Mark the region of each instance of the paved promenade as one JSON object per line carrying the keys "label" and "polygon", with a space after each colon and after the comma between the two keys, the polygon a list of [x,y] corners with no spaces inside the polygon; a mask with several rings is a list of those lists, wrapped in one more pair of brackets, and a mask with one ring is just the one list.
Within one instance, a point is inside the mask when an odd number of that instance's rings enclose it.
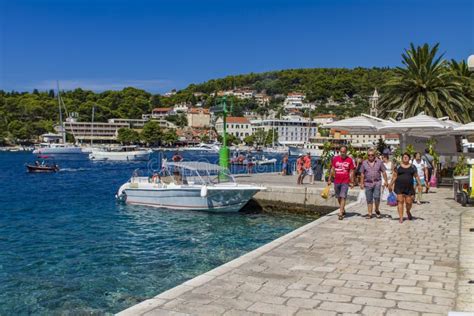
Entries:
{"label": "paved promenade", "polygon": [[124,311],[119,315],[259,315],[263,314],[294,315],[446,315],[450,311],[474,311],[474,284],[469,284],[468,280],[474,280],[474,233],[468,230],[474,227],[474,208],[463,208],[452,200],[452,191],[448,189],[436,189],[438,193],[424,195],[426,203],[413,209],[414,220],[399,224],[395,208],[384,206],[382,210],[383,218],[366,220],[363,216],[366,212],[365,205],[356,204],[349,207],[347,217],[342,221],[333,213],[300,228],[256,250]]}

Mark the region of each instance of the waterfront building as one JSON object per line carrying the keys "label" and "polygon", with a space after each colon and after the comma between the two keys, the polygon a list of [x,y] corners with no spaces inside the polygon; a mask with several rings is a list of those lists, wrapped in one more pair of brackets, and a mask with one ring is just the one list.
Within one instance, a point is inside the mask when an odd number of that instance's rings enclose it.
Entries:
{"label": "waterfront building", "polygon": [[209,109],[203,108],[190,108],[187,113],[187,116],[188,126],[194,128],[204,128],[210,126],[211,119],[211,115],[210,114]]}
{"label": "waterfront building", "polygon": [[149,119],[143,119],[145,118],[139,119],[130,119],[116,118],[112,118],[107,121],[110,123],[123,123],[128,124],[130,128],[141,129],[148,120],[149,122]]}
{"label": "waterfront building", "polygon": [[334,139],[339,139],[344,140],[348,143],[355,147],[360,148],[366,148],[375,147],[380,139],[384,140],[385,144],[391,146],[395,146],[399,145],[399,138],[398,134],[352,134],[347,131],[331,130],[331,134]]}
{"label": "waterfront building", "polygon": [[[245,137],[252,135],[253,128],[252,125],[248,119],[244,117],[227,117],[226,122],[226,127],[227,133],[234,136],[243,141]],[[215,126],[217,133],[221,135],[224,129],[223,118],[219,117],[216,122]]]}
{"label": "waterfront building", "polygon": [[68,118],[64,124],[64,127],[67,133],[73,135],[76,141],[83,142],[95,141],[100,142],[112,142],[116,141],[117,137],[118,130],[121,128],[130,128],[130,124],[123,122],[80,122],[73,118]]}
{"label": "waterfront building", "polygon": [[275,119],[255,120],[251,121],[253,132],[254,134],[258,129],[262,129],[266,132],[271,131],[273,128],[278,134],[278,143],[285,145],[301,145],[309,141],[310,138],[317,135],[317,123],[304,118],[298,117],[300,118],[284,119]]}

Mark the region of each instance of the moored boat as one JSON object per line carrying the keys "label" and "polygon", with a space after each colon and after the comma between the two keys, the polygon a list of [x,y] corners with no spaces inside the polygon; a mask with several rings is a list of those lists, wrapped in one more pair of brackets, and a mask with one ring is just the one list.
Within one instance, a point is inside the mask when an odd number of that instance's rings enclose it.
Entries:
{"label": "moored boat", "polygon": [[91,152],[89,155],[89,159],[93,160],[102,161],[148,161],[152,152],[151,150],[143,149],[136,146],[113,146],[115,147],[93,148],[92,147]]}
{"label": "moored boat", "polygon": [[156,174],[151,177],[142,177],[134,176],[118,190],[117,198],[129,204],[133,204],[180,210],[193,210],[219,212],[238,212],[258,191],[265,190],[263,186],[236,183],[234,177],[226,170],[217,165],[208,163],[190,161],[192,162],[164,162],[163,169],[160,174]]}

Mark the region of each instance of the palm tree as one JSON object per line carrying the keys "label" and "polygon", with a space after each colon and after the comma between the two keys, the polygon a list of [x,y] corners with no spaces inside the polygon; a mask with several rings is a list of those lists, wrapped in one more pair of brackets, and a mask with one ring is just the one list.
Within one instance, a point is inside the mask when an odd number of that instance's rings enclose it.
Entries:
{"label": "palm tree", "polygon": [[466,62],[463,59],[460,63],[452,59],[449,64],[450,69],[453,74],[458,77],[462,84],[463,93],[467,98],[469,100],[470,116],[472,122],[474,119],[474,72],[470,71]]}
{"label": "palm tree", "polygon": [[448,63],[442,59],[444,54],[437,56],[439,43],[431,47],[427,44],[416,47],[410,43],[410,49],[406,50],[402,55],[402,62],[406,68],[398,67],[395,70],[395,77],[388,81],[385,87],[386,92],[380,100],[381,116],[390,116],[393,112],[402,110],[406,117],[415,116],[421,112],[436,117],[448,116],[453,120],[464,122],[470,121],[470,111],[472,111],[472,104],[463,91],[463,81],[459,76],[449,69]]}

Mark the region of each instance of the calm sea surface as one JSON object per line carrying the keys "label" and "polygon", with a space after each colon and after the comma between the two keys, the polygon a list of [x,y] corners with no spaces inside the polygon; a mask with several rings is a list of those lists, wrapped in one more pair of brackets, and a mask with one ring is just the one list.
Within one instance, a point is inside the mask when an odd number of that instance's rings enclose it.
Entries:
{"label": "calm sea surface", "polygon": [[[127,181],[134,169],[149,169],[148,163],[99,163],[86,160],[57,160],[62,170],[55,174],[26,174],[25,163],[35,160],[31,153],[0,153],[0,315],[53,314],[74,314],[88,312],[100,314],[117,312],[183,282],[260,246],[314,219],[300,215],[236,214],[211,214],[200,212],[175,211],[116,204],[114,195],[121,184]],[[207,157],[212,161],[218,157]]]}

